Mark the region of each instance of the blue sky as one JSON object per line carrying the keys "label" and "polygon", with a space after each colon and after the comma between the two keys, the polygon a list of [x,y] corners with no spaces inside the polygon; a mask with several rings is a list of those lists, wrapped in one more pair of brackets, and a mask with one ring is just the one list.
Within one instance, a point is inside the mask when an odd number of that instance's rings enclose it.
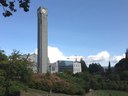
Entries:
{"label": "blue sky", "polygon": [[[26,53],[30,53],[34,51],[37,47],[37,8],[40,6],[44,6],[49,9],[48,10],[48,45],[54,47],[58,48],[63,54],[65,56],[71,56],[73,55],[84,56],[86,57],[92,55],[96,55],[101,52],[104,51],[108,52],[110,56],[119,56],[123,54],[128,47],[127,43],[128,39],[128,0],[31,0],[30,9],[31,10],[27,13],[23,12],[22,10],[17,7],[18,11],[8,18],[3,17],[1,13],[0,16],[0,32],[0,48],[5,50],[8,55],[14,49],[20,50],[21,52]],[[1,7],[0,11],[0,13],[2,9]]]}

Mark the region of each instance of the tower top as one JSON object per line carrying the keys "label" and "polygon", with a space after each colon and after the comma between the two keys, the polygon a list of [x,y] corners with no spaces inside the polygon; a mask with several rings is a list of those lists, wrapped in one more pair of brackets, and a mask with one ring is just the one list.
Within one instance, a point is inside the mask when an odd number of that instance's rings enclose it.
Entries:
{"label": "tower top", "polygon": [[48,15],[48,11],[47,8],[43,7],[40,6],[37,10],[38,13],[42,13],[46,15]]}

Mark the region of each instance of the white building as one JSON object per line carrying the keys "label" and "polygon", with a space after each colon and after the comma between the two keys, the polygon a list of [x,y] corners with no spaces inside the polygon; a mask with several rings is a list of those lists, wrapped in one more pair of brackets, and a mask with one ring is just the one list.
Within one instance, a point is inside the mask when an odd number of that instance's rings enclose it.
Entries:
{"label": "white building", "polygon": [[73,62],[73,73],[75,74],[81,72],[82,72],[81,69],[81,63],[79,62]]}
{"label": "white building", "polygon": [[37,54],[34,53],[32,54],[27,58],[32,62],[32,66],[31,66],[34,73],[37,73]]}

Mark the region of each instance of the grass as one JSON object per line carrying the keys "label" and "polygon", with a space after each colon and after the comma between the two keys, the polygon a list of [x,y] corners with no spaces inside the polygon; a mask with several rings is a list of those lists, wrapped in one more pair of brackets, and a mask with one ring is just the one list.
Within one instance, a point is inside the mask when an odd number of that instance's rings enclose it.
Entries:
{"label": "grass", "polygon": [[22,91],[21,94],[21,96],[79,96],[77,95],[70,95],[57,93],[52,93],[52,95],[49,95],[49,92],[39,90],[33,89],[28,89],[28,91],[26,92]]}
{"label": "grass", "polygon": [[128,96],[128,92],[119,91],[107,90],[96,90],[98,91],[94,91],[87,94],[86,96]]}
{"label": "grass", "polygon": [[[128,92],[119,91],[107,90],[95,90],[97,91],[93,91],[85,95],[86,96],[128,96]],[[70,95],[58,93],[52,93],[52,95],[49,95],[49,92],[39,90],[33,89],[28,89],[28,91],[26,92],[22,91],[21,94],[21,96],[81,96],[79,95]]]}

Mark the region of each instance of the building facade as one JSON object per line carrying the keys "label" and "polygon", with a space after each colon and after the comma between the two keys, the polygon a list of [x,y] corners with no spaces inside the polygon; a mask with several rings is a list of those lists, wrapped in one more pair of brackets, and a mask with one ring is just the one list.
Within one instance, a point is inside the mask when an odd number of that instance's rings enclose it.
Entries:
{"label": "building facade", "polygon": [[59,62],[58,60],[56,64],[58,65],[58,72],[62,72],[67,71],[73,72],[73,61],[67,61],[59,60]]}
{"label": "building facade", "polygon": [[55,73],[59,72],[62,73],[66,71],[69,71],[73,73],[74,74],[81,72],[81,63],[79,62],[70,61],[62,60],[58,60],[58,61],[52,64],[50,64],[49,69],[49,70],[51,73]]}
{"label": "building facade", "polygon": [[73,73],[75,74],[81,72],[82,72],[81,67],[82,69],[81,64],[82,63],[75,61],[77,62],[73,62]]}
{"label": "building facade", "polygon": [[37,11],[38,19],[38,53],[37,62],[38,64],[37,69],[38,73],[47,73],[48,63],[48,56],[47,53],[48,55],[47,49],[48,51],[47,45],[48,47],[48,43],[47,28],[47,20],[48,12],[46,8],[39,7]]}

